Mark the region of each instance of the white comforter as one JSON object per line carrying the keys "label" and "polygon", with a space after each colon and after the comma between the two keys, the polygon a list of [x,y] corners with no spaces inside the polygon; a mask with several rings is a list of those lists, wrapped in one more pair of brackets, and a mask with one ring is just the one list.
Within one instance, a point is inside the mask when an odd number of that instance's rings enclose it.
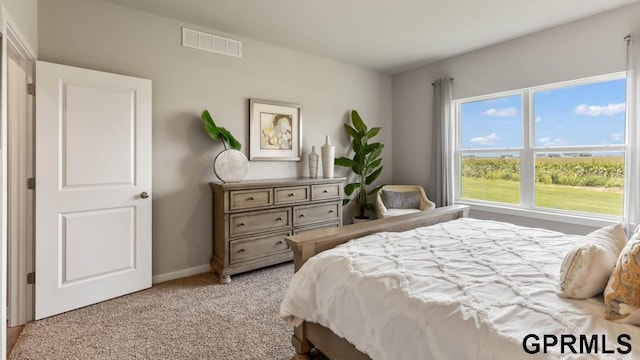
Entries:
{"label": "white comforter", "polygon": [[[561,355],[559,344],[542,353],[542,341],[545,334],[555,335],[560,343],[562,333],[577,337],[574,347],[579,352],[580,335],[598,336],[598,353],[591,357],[633,359],[640,358],[640,328],[604,320],[602,299],[572,300],[557,296],[559,267],[566,251],[579,236],[485,220],[460,219],[449,222],[399,233],[380,233],[354,240],[314,256],[294,275],[279,314],[296,326],[305,320],[326,326],[375,360],[434,359],[586,358],[584,354],[572,355],[569,348]],[[537,334],[541,350],[533,356],[523,351],[523,339],[528,334]],[[625,349],[616,338],[622,334],[628,334],[632,340],[622,339],[634,346],[630,354],[602,354],[603,350]],[[533,338],[529,338],[527,348],[535,349]]]}

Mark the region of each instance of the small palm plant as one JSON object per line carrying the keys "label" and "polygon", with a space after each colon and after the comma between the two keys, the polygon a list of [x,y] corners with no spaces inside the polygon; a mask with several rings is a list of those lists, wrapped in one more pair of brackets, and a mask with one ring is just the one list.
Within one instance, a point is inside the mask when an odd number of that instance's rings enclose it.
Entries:
{"label": "small palm plant", "polygon": [[381,155],[384,144],[377,142],[369,143],[369,141],[377,135],[382,127],[374,127],[370,129],[364,123],[356,110],[351,111],[351,121],[353,126],[347,124],[343,124],[347,133],[351,138],[352,146],[354,153],[353,158],[342,157],[335,159],[335,164],[339,166],[348,167],[358,176],[358,181],[346,185],[344,191],[349,198],[343,200],[343,205],[348,204],[352,200],[350,197],[357,189],[358,191],[355,201],[357,205],[357,219],[364,219],[368,218],[365,214],[365,210],[375,211],[374,203],[368,202],[368,196],[377,193],[383,185],[371,189],[367,189],[379,176],[383,168]]}
{"label": "small palm plant", "polygon": [[229,148],[236,150],[240,150],[241,146],[240,142],[226,129],[224,127],[220,127],[216,125],[213,118],[206,109],[201,113],[201,118],[203,122],[204,129],[209,136],[215,141],[222,141],[225,150],[228,149],[227,145],[228,143]]}

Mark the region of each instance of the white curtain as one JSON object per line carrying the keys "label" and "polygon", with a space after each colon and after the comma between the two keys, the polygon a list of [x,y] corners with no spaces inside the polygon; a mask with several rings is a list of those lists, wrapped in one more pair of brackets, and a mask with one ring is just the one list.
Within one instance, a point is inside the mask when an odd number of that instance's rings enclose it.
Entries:
{"label": "white curtain", "polygon": [[627,227],[627,232],[629,237],[640,223],[640,145],[639,141],[640,131],[640,127],[638,123],[638,87],[640,83],[638,76],[640,73],[640,50],[634,35],[628,35],[625,39],[627,42],[627,88],[626,111],[626,139],[627,147],[625,163],[624,206],[624,216]]}
{"label": "white curtain", "polygon": [[438,207],[452,205],[454,201],[453,188],[453,133],[452,98],[451,83],[453,79],[449,77],[445,77],[434,81],[433,86],[434,95],[433,98],[433,120],[432,143],[432,152],[431,156],[432,162],[431,177],[431,182],[430,186],[432,199]]}

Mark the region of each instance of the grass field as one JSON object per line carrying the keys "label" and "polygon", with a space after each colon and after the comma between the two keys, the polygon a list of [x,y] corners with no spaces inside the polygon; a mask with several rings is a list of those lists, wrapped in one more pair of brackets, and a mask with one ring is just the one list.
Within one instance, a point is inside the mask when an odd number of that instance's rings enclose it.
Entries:
{"label": "grass field", "polygon": [[[543,184],[537,183],[535,189],[536,193],[535,204],[538,207],[569,210],[574,211],[615,215],[621,215],[623,200],[622,188],[616,187],[584,187]],[[520,195],[519,182],[506,180],[491,180],[479,178],[462,177],[461,197],[464,198],[518,204]]]}

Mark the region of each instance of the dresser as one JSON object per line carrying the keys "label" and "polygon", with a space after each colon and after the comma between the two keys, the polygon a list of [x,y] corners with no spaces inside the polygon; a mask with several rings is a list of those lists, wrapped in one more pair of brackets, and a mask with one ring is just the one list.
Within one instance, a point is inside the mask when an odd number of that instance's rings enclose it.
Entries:
{"label": "dresser", "polygon": [[221,283],[229,283],[231,275],[291,260],[293,254],[283,239],[287,236],[318,228],[337,227],[342,225],[342,199],[344,178],[295,178],[289,179],[256,180],[233,183],[209,183],[212,190],[213,220],[213,253],[210,261],[211,271],[219,274]]}

